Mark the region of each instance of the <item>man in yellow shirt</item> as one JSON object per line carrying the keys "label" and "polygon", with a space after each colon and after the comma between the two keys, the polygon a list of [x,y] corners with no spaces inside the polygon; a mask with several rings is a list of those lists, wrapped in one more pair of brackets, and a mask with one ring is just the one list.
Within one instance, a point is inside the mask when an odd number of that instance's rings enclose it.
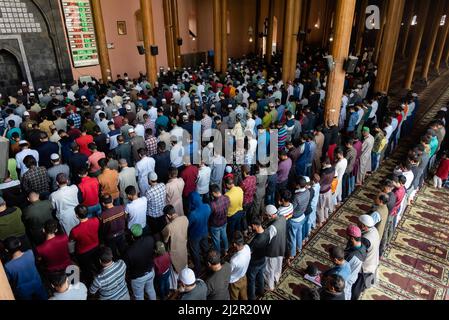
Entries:
{"label": "man in yellow shirt", "polygon": [[244,218],[243,203],[243,199],[244,193],[242,189],[234,184],[234,181],[232,177],[227,177],[225,180],[226,189],[230,190],[225,194],[230,200],[227,217],[228,219],[229,233],[232,238],[235,232],[236,231],[242,231],[242,219]]}

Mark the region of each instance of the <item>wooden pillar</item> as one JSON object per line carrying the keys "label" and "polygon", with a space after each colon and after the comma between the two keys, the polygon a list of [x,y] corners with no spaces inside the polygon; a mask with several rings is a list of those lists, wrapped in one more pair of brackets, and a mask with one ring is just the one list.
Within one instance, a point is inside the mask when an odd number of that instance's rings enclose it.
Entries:
{"label": "wooden pillar", "polygon": [[334,27],[334,40],[332,43],[331,56],[332,54],[335,64],[334,68],[329,74],[327,82],[327,86],[325,106],[325,119],[326,123],[331,120],[334,124],[338,124],[344,87],[345,75],[346,73],[343,67],[346,60],[349,54],[349,51],[353,21],[356,4],[356,0],[337,0],[336,7]]}
{"label": "wooden pillar", "polygon": [[221,69],[224,74],[227,70],[228,62],[228,47],[227,43],[228,39],[227,26],[228,18],[227,20],[228,14],[228,10],[227,1],[229,0],[221,0],[221,29],[222,37],[221,35],[222,45],[221,44],[222,52],[221,56],[222,60],[222,65]]}
{"label": "wooden pillar", "polygon": [[408,58],[408,64],[407,71],[405,76],[404,85],[404,89],[411,90],[415,72],[417,62],[423,37],[429,10],[430,6],[430,1],[420,1],[418,8],[418,22],[414,36],[412,39],[412,42],[410,50],[410,54]]}
{"label": "wooden pillar", "polygon": [[5,300],[15,300],[14,296],[12,291],[8,280],[4,269],[1,260],[0,261],[0,301]]}
{"label": "wooden pillar", "polygon": [[101,5],[101,0],[92,0],[91,3],[95,29],[96,37],[96,41],[101,72],[103,82],[106,83],[109,81],[108,77],[112,77],[111,69],[108,51],[107,42],[104,24]]}
{"label": "wooden pillar", "polygon": [[408,7],[407,5],[407,12],[406,16],[404,20],[404,31],[402,35],[400,40],[401,42],[399,51],[402,58],[406,58],[406,53],[409,35],[410,34],[411,24],[412,23],[415,12],[416,1],[412,1]]}
{"label": "wooden pillar", "polygon": [[221,58],[222,50],[221,46],[222,42],[221,37],[222,37],[221,28],[221,0],[214,0],[213,7],[213,19],[214,41],[214,61],[215,71],[217,72],[221,72],[221,65],[222,61]]}
{"label": "wooden pillar", "polygon": [[446,14],[446,19],[444,27],[440,30],[439,34],[439,38],[437,42],[436,52],[434,66],[437,73],[440,74],[439,70],[440,68],[441,61],[443,56],[443,52],[445,48],[445,44],[446,45],[449,32],[449,2],[446,6],[445,10]]}
{"label": "wooden pillar", "polygon": [[175,68],[175,55],[174,50],[173,27],[172,16],[171,11],[172,13],[171,6],[171,0],[163,0],[164,19],[165,29],[165,35],[167,50],[167,55],[168,67],[173,68]]}
{"label": "wooden pillar", "polygon": [[[445,50],[445,52],[443,56],[444,56],[444,61],[447,67],[449,64],[449,41],[446,41]],[[449,15],[448,18],[449,20]]]}
{"label": "wooden pillar", "polygon": [[293,32],[294,18],[295,0],[286,0],[285,5],[286,5],[285,16],[284,33],[283,50],[283,54],[282,75],[283,81],[285,84],[290,76],[290,65],[292,58],[291,59],[292,52],[292,48],[291,35]]}
{"label": "wooden pillar", "polygon": [[368,5],[368,0],[362,0],[361,2],[361,6],[359,10],[356,35],[355,55],[358,56],[361,54],[362,47],[363,43],[364,34],[366,21],[366,9]]}
{"label": "wooden pillar", "polygon": [[382,47],[379,54],[378,67],[377,75],[374,90],[378,92],[388,92],[388,86],[390,81],[392,69],[395,58],[396,49],[399,36],[405,2],[405,0],[390,0],[388,6],[386,14],[386,24],[384,28],[389,32],[384,32]]}
{"label": "wooden pillar", "polygon": [[260,52],[260,37],[259,39],[260,28],[261,8],[261,0],[256,0],[256,21],[255,25],[254,38],[255,52],[256,56],[259,56]]}
{"label": "wooden pillar", "polygon": [[173,34],[173,41],[175,62],[176,68],[181,68],[182,66],[181,52],[181,48],[178,44],[178,39],[180,39],[179,15],[178,12],[178,4],[177,0],[171,0],[171,9],[173,28],[172,30]]}
{"label": "wooden pillar", "polygon": [[428,78],[428,75],[433,54],[440,25],[441,18],[444,7],[444,0],[437,0],[437,3],[435,9],[432,23],[431,30],[429,37],[429,41],[425,57],[423,61],[423,65],[421,75],[422,79],[427,82]]}
{"label": "wooden pillar", "polygon": [[268,32],[266,46],[266,50],[265,61],[269,64],[271,63],[272,59],[272,49],[274,26],[274,16],[275,4],[275,0],[269,0],[269,5],[268,26]]}
{"label": "wooden pillar", "polygon": [[304,46],[306,44],[307,40],[307,35],[308,23],[310,8],[310,1],[312,0],[303,0],[303,4],[301,20],[301,31],[305,32],[305,34],[300,38],[299,45],[299,52],[303,52]]}
{"label": "wooden pillar", "polygon": [[151,55],[151,46],[156,46],[155,40],[153,24],[152,0],[140,0],[140,3],[142,15],[142,20],[144,41],[145,55],[145,60],[147,76],[149,82],[150,82],[153,87],[157,81],[157,69],[156,56]]}
{"label": "wooden pillar", "polygon": [[332,20],[334,15],[335,7],[335,3],[333,0],[329,1],[330,0],[326,1],[326,12],[324,24],[324,35],[322,41],[322,48],[327,49],[329,45],[332,27]]}
{"label": "wooden pillar", "polygon": [[298,52],[298,48],[299,46],[297,41],[300,27],[300,20],[302,8],[302,4],[303,0],[295,0],[294,7],[293,31],[290,35],[291,49],[290,61],[289,66],[289,75],[288,80],[292,82],[295,78],[297,60]]}
{"label": "wooden pillar", "polygon": [[376,64],[378,61],[379,55],[383,42],[382,40],[383,38],[385,28],[387,11],[389,0],[384,0],[383,4],[381,8],[381,23],[380,30],[378,30],[374,49],[373,60]]}

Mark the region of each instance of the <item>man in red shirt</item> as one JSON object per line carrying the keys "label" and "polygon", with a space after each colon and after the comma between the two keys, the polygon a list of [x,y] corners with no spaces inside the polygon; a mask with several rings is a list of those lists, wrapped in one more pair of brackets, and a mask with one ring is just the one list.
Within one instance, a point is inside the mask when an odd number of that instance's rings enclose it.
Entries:
{"label": "man in red shirt", "polygon": [[246,214],[246,218],[242,219],[243,229],[245,232],[248,228],[247,221],[249,224],[252,220],[250,213],[252,209],[252,204],[254,200],[254,195],[256,191],[256,186],[257,180],[255,176],[250,176],[250,167],[247,165],[242,165],[242,172],[243,180],[240,185],[244,193],[243,204],[243,208]]}
{"label": "man in red shirt", "polygon": [[97,176],[101,173],[101,169],[98,163],[99,160],[106,157],[105,153],[103,152],[98,151],[97,146],[95,143],[90,143],[88,146],[92,154],[88,157],[88,161],[91,175]]}
{"label": "man in red shirt", "polygon": [[79,177],[81,181],[78,185],[79,192],[78,193],[78,197],[79,203],[87,207],[88,209],[88,213],[89,217],[100,216],[101,212],[101,207],[99,202],[100,186],[98,179],[93,177],[89,177],[87,173],[87,169],[83,168],[79,170]]}
{"label": "man in red shirt", "polygon": [[196,191],[199,171],[198,167],[190,163],[190,159],[186,158],[184,162],[185,162],[185,167],[180,175],[180,177],[184,180],[185,184],[182,195],[183,197],[184,208],[184,212],[190,212],[188,204],[188,200],[189,196],[192,192]]}
{"label": "man in red shirt", "polygon": [[396,197],[396,200],[395,205],[391,213],[391,214],[394,218],[394,223],[393,225],[395,229],[398,223],[399,223],[401,211],[403,210],[402,206],[405,195],[406,197],[407,190],[405,189],[405,185],[407,181],[406,177],[402,175],[398,177],[395,176],[393,182],[393,183],[395,187],[394,193]]}
{"label": "man in red shirt", "polygon": [[86,155],[88,157],[90,157],[92,153],[88,146],[89,144],[94,142],[93,136],[87,134],[87,128],[83,127],[81,130],[81,136],[75,140],[80,149],[79,152]]}
{"label": "man in red shirt", "polygon": [[96,270],[97,253],[99,246],[99,232],[100,222],[98,218],[88,218],[88,210],[86,206],[82,205],[78,205],[75,209],[75,213],[80,223],[71,230],[69,239],[75,243],[75,253],[83,276],[86,277],[86,283],[91,283],[94,273]]}
{"label": "man in red shirt", "polygon": [[65,233],[63,234],[57,235],[58,229],[58,222],[55,220],[50,220],[45,223],[44,230],[46,237],[45,242],[36,247],[36,253],[37,259],[42,265],[46,273],[54,273],[66,270],[67,267],[72,264],[68,247],[69,239]]}

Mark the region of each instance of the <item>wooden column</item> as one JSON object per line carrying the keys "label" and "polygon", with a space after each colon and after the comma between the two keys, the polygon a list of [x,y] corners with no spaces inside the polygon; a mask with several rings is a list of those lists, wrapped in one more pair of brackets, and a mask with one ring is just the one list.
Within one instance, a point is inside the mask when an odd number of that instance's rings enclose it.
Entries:
{"label": "wooden column", "polygon": [[272,57],[272,49],[274,26],[274,16],[275,4],[275,0],[269,0],[269,6],[268,27],[268,32],[266,46],[266,50],[265,61],[269,64],[271,63]]}
{"label": "wooden column", "polygon": [[411,90],[418,58],[422,40],[425,28],[429,10],[430,6],[430,1],[420,1],[418,7],[418,23],[416,26],[416,30],[412,39],[412,45],[411,43],[410,53],[408,57],[408,64],[407,71],[405,76],[404,85],[404,89]]}
{"label": "wooden column", "polygon": [[286,5],[285,16],[284,33],[283,50],[283,54],[282,75],[283,81],[285,84],[290,76],[290,65],[292,58],[291,59],[292,52],[292,48],[291,35],[293,32],[294,18],[295,0],[286,0],[285,5]]}
{"label": "wooden column", "polygon": [[260,27],[261,7],[261,0],[256,0],[256,20],[254,32],[254,38],[255,52],[256,56],[259,56],[260,52],[260,40],[259,35],[260,31]]}
{"label": "wooden column", "polygon": [[297,59],[298,53],[298,49],[299,45],[297,40],[300,27],[300,20],[302,8],[302,4],[303,0],[295,0],[294,7],[293,31],[290,35],[291,46],[291,50],[289,68],[289,75],[288,80],[292,82],[295,78]]}
{"label": "wooden column", "polygon": [[359,9],[359,13],[358,18],[356,36],[355,55],[358,56],[361,54],[362,47],[363,43],[364,34],[366,21],[366,9],[368,5],[368,0],[361,0],[361,5]]}
{"label": "wooden column", "polygon": [[1,260],[0,261],[0,301],[5,300],[15,300],[14,296],[12,291],[8,280],[4,269]]}
{"label": "wooden column", "polygon": [[423,61],[423,65],[421,75],[422,79],[427,82],[428,78],[428,75],[433,54],[440,25],[441,18],[444,7],[444,0],[437,0],[437,3],[434,12],[432,24],[431,29],[429,36],[429,41],[425,57]]}
{"label": "wooden column", "polygon": [[221,65],[222,61],[221,58],[222,50],[222,46],[221,48],[222,43],[221,36],[222,38],[221,25],[221,0],[213,0],[213,21],[214,43],[214,61],[215,71],[217,72],[221,72]]}
{"label": "wooden column", "polygon": [[152,0],[140,0],[140,3],[142,15],[142,20],[144,41],[145,53],[145,60],[147,76],[149,82],[150,82],[153,87],[157,81],[157,69],[156,56],[151,55],[151,46],[156,46],[155,40],[153,24]]}
{"label": "wooden column", "polygon": [[304,46],[307,41],[307,35],[308,23],[310,7],[310,1],[312,0],[303,0],[303,4],[301,20],[301,31],[305,31],[305,34],[301,39],[299,42],[299,52],[303,52]]}
{"label": "wooden column", "polygon": [[175,55],[174,50],[173,27],[172,16],[171,11],[172,13],[171,6],[171,0],[163,0],[164,19],[165,29],[165,35],[167,50],[167,55],[168,67],[173,68],[175,68]]}
{"label": "wooden column", "polygon": [[107,42],[104,24],[101,5],[101,0],[92,0],[91,3],[95,29],[98,54],[103,82],[107,84],[109,76],[112,80],[111,69],[108,51]]}
{"label": "wooden column", "polygon": [[380,30],[378,30],[374,49],[373,60],[376,64],[377,63],[379,56],[380,51],[382,47],[383,41],[384,30],[385,30],[386,19],[388,4],[390,0],[384,0],[383,4],[381,8],[381,21]]}
{"label": "wooden column", "polygon": [[449,32],[449,3],[447,3],[444,12],[446,12],[446,19],[444,27],[442,28],[441,29],[439,33],[439,37],[435,51],[436,51],[434,66],[437,73],[440,74],[439,70],[440,68],[441,61],[443,56],[443,52],[445,48],[445,44],[446,45]]}
{"label": "wooden column", "polygon": [[408,5],[406,9],[407,12],[406,17],[404,20],[404,30],[400,40],[401,41],[400,43],[399,52],[402,58],[406,58],[406,52],[411,26],[415,12],[416,1],[411,1],[410,5]]}
{"label": "wooden column", "polygon": [[395,58],[396,49],[397,45],[405,2],[405,0],[390,0],[389,3],[386,14],[386,19],[385,32],[383,38],[382,49],[380,50],[378,64],[378,70],[374,90],[377,92],[388,92],[388,88],[391,76],[392,69]]}
{"label": "wooden column", "polygon": [[345,61],[349,55],[349,51],[353,21],[356,4],[356,0],[337,0],[334,27],[334,40],[332,43],[331,55],[333,56],[335,63],[334,69],[330,73],[328,77],[327,84],[325,107],[325,122],[331,120],[334,124],[338,124],[344,86],[345,76],[346,72],[343,68]]}
{"label": "wooden column", "polygon": [[173,27],[172,32],[173,30],[173,35],[174,55],[175,59],[174,61],[177,69],[182,67],[181,51],[181,47],[178,44],[178,39],[180,39],[179,15],[178,12],[178,1],[176,0],[171,0],[171,10]]}
{"label": "wooden column", "polygon": [[446,41],[445,50],[445,52],[443,56],[444,56],[444,61],[447,67],[449,64],[448,65],[449,61],[449,41]]}
{"label": "wooden column", "polygon": [[335,3],[333,0],[331,1],[327,0],[329,1],[326,1],[326,12],[324,24],[324,35],[322,41],[322,48],[327,49],[329,45],[332,27],[332,20],[334,15],[335,7]]}
{"label": "wooden column", "polygon": [[228,13],[228,8],[227,4],[228,0],[221,0],[221,29],[222,37],[221,35],[222,44],[221,49],[222,47],[222,52],[221,56],[222,60],[222,66],[221,68],[224,73],[227,71],[228,61],[228,47],[227,43],[228,39],[227,26],[228,19],[227,18],[228,16],[227,11]]}

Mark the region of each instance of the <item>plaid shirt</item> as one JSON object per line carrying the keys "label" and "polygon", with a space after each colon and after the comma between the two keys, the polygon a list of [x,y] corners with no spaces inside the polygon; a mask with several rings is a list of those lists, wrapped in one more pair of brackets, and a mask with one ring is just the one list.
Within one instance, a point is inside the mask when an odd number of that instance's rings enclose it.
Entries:
{"label": "plaid shirt", "polygon": [[151,217],[156,218],[163,216],[163,210],[166,204],[166,187],[164,183],[160,183],[155,186],[150,186],[146,193],[147,203],[147,216]]}
{"label": "plaid shirt", "polygon": [[156,154],[157,154],[157,144],[158,142],[156,137],[152,136],[148,136],[146,140],[145,139],[146,148],[147,152],[150,157]]}
{"label": "plaid shirt", "polygon": [[247,176],[242,182],[240,186],[244,192],[243,206],[244,205],[250,204],[253,200],[256,189],[257,180],[255,176]]}
{"label": "plaid shirt", "polygon": [[212,213],[210,222],[212,227],[222,227],[227,221],[227,216],[228,210],[230,203],[230,199],[226,195],[222,195],[222,196],[212,201],[211,204]]}
{"label": "plaid shirt", "polygon": [[25,195],[32,191],[36,192],[40,194],[47,192],[50,192],[49,178],[47,174],[47,170],[43,167],[35,167],[30,169],[23,175],[21,183]]}
{"label": "plaid shirt", "polygon": [[73,120],[74,124],[75,127],[79,129],[81,126],[81,116],[79,114],[75,113],[68,115],[68,119],[69,119]]}

